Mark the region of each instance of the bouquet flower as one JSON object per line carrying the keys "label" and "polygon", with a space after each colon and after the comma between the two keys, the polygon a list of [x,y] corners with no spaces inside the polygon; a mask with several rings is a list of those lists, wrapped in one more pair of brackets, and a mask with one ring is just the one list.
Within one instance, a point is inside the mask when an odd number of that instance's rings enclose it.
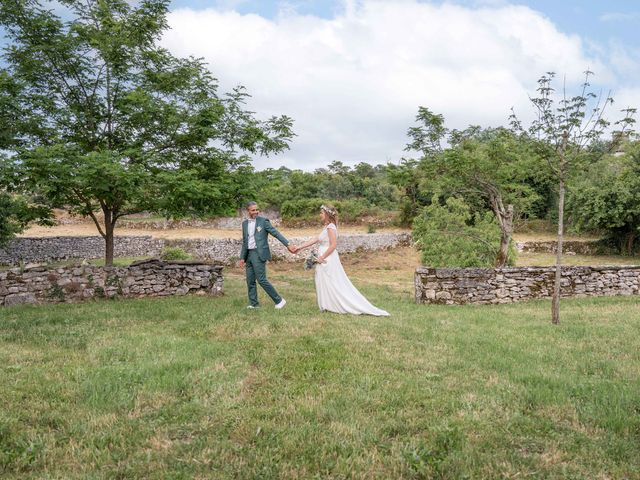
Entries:
{"label": "bouquet flower", "polygon": [[315,252],[311,252],[305,259],[304,262],[303,267],[304,265],[304,270],[308,270],[314,268],[315,264],[317,264],[317,255]]}

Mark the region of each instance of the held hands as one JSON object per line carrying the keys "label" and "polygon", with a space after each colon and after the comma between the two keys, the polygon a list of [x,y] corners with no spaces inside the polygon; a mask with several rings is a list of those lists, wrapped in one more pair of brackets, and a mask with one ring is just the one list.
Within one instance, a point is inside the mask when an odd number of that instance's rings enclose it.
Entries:
{"label": "held hands", "polygon": [[238,266],[241,268],[244,268],[245,266],[245,260],[242,260],[242,259],[238,262]]}
{"label": "held hands", "polygon": [[293,254],[297,253],[300,248],[297,246],[289,244],[287,248],[288,248],[289,252]]}

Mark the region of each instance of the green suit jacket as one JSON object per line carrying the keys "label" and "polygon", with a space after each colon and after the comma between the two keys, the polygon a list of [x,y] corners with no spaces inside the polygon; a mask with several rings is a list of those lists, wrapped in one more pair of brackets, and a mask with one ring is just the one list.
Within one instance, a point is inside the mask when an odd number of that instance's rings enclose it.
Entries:
{"label": "green suit jacket", "polygon": [[[289,242],[276,228],[272,226],[268,218],[258,216],[256,219],[256,227],[254,235],[257,253],[261,261],[265,262],[271,259],[271,254],[268,242],[268,235],[270,234],[280,241],[283,245],[288,246]],[[247,261],[248,254],[248,220],[244,220],[242,224],[242,247],[240,255],[240,259]]]}

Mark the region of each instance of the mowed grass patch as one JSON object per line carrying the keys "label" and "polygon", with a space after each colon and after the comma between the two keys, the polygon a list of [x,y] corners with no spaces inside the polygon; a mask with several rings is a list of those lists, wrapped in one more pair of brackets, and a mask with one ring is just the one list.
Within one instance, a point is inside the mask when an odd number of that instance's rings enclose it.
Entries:
{"label": "mowed grass patch", "polygon": [[29,306],[0,310],[0,377],[3,387],[3,407],[0,413],[0,475],[4,478],[414,478],[640,478],[640,370],[638,297],[562,300],[562,325],[551,326],[549,301],[497,306],[420,306],[412,303],[409,259],[363,254],[344,257],[345,267],[356,285],[376,305],[391,312],[390,319],[319,313],[316,307],[312,272],[303,272],[301,265],[274,264],[269,267],[270,278],[289,304],[278,312],[261,291],[261,310],[247,310],[246,288],[240,270],[226,270],[226,295],[221,298],[190,297],[96,302],[74,305]]}
{"label": "mowed grass patch", "polygon": [[[562,266],[580,266],[589,265],[593,266],[616,265],[640,265],[640,256],[608,255],[569,255],[565,254],[562,258]],[[551,253],[538,253],[524,252],[517,255],[516,266],[555,266],[556,260],[555,254]]]}

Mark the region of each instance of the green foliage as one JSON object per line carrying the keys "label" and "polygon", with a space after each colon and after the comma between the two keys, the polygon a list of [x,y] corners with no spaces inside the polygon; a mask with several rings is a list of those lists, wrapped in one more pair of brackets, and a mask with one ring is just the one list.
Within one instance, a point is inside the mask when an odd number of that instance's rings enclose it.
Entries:
{"label": "green foliage", "polygon": [[433,113],[427,108],[420,106],[418,112],[415,118],[417,125],[409,128],[407,134],[411,140],[409,144],[404,149],[408,151],[417,151],[421,153],[424,158],[434,158],[443,151],[442,142],[449,131],[444,125],[445,120],[443,115]]}
{"label": "green foliage", "polygon": [[166,260],[188,260],[192,259],[192,255],[190,254],[180,247],[164,247],[161,253],[161,259]]}
{"label": "green foliage", "polygon": [[[434,195],[431,205],[427,206],[413,222],[413,236],[416,246],[421,252],[423,264],[433,267],[493,267],[500,244],[500,229],[493,215],[489,212],[472,214],[470,208],[461,198],[448,197],[444,205],[440,205],[438,198]],[[512,248],[508,264],[513,264],[515,259]]]}
{"label": "green foliage", "polygon": [[27,227],[29,223],[35,221],[42,225],[52,225],[53,221],[51,210],[36,197],[22,194],[16,192],[20,179],[12,170],[12,159],[2,152],[2,139],[0,139],[0,247],[4,245]]}
{"label": "green foliage", "polygon": [[318,198],[305,199],[285,201],[282,205],[280,211],[284,220],[299,220],[312,221],[317,220],[319,214],[320,206],[324,204],[331,204],[335,206],[338,212],[339,221],[353,222],[364,215],[375,214],[378,210],[374,207],[370,207],[361,199],[335,201]]}
{"label": "green foliage", "polygon": [[65,300],[65,293],[62,287],[57,284],[53,284],[49,290],[47,294],[48,297],[52,299],[57,301],[62,302]]}
{"label": "green foliage", "polygon": [[64,1],[70,19],[64,21],[37,1],[8,0],[0,5],[0,27],[4,27],[8,42],[0,72],[0,120],[11,127],[0,135],[0,148],[10,152],[2,175],[17,179],[16,189],[42,197],[50,207],[65,207],[73,212],[92,216],[107,245],[107,263],[111,263],[110,253],[115,225],[119,217],[141,211],[153,211],[168,216],[207,216],[230,213],[241,199],[243,174],[251,171],[249,154],[268,155],[286,150],[293,136],[291,119],[285,116],[259,120],[244,108],[248,95],[241,86],[221,97],[217,91],[217,83],[201,59],[178,59],[156,44],[167,26],[168,0],[147,0],[134,4],[120,0],[105,2]]}
{"label": "green foliage", "polygon": [[515,205],[516,217],[531,217],[539,208],[540,196],[532,184],[538,179],[544,182],[550,175],[547,165],[533,150],[531,145],[525,140],[517,138],[514,134],[502,128],[482,130],[478,127],[470,132],[453,132],[451,140],[457,139],[457,143],[445,151],[437,166],[441,181],[440,186],[450,192],[456,192],[464,196],[468,203],[477,202],[479,196],[492,210],[498,203]]}
{"label": "green foliage", "polygon": [[[436,194],[463,198],[472,211],[482,214],[488,210],[494,214],[501,231],[500,247],[497,252],[495,266],[507,265],[509,255],[508,251],[516,220],[531,214],[533,205],[538,202],[538,194],[527,182],[545,171],[541,158],[532,152],[526,140],[503,128],[484,130],[477,126],[471,126],[462,131],[449,131],[444,125],[444,117],[421,107],[416,118],[418,125],[409,129],[408,134],[412,140],[404,149],[421,152],[422,158],[418,161],[406,161],[395,170],[396,178],[405,189],[401,220],[405,225],[417,212],[420,205],[424,205],[427,195]],[[450,148],[443,148],[441,144],[447,134]]]}
{"label": "green foliage", "polygon": [[569,191],[568,208],[575,218],[576,226],[582,229],[605,232],[605,243],[615,246],[617,251],[631,256],[637,249],[637,240],[640,235],[640,141],[629,145],[624,155],[620,156],[607,155],[590,166],[585,175],[581,175],[575,179],[575,187]]}
{"label": "green foliage", "polygon": [[387,167],[387,173],[390,183],[398,188],[402,193],[399,200],[399,214],[398,223],[402,226],[410,226],[421,208],[422,207],[429,204],[430,200],[436,189],[433,175],[431,169],[432,164],[429,162],[419,162],[416,160],[403,158],[401,162],[397,165],[389,164]]}
{"label": "green foliage", "polygon": [[[251,178],[246,194],[250,195],[255,194],[266,207],[278,209],[285,218],[304,218],[309,219],[317,213],[315,203],[319,199],[331,199],[323,201],[338,205],[341,202],[352,201],[362,204],[363,208],[346,203],[344,207],[346,217],[356,219],[351,212],[360,208],[363,216],[368,211],[391,211],[397,209],[399,194],[398,188],[389,181],[385,167],[380,165],[374,167],[366,163],[361,163],[352,168],[335,161],[326,168],[319,169],[314,172],[305,172],[298,170],[291,170],[284,167],[257,172]],[[289,202],[295,203],[284,207]]]}
{"label": "green foliage", "polygon": [[17,234],[22,232],[31,221],[37,221],[42,225],[52,225],[51,211],[47,208],[31,201],[26,197],[0,191],[0,247],[5,245]]}

